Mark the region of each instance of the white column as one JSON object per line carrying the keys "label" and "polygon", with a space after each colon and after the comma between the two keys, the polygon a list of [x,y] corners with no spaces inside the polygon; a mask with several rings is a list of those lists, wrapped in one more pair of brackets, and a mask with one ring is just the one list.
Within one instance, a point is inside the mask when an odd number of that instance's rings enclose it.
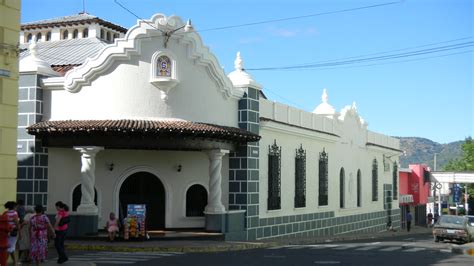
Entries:
{"label": "white column", "polygon": [[221,185],[222,177],[221,171],[222,169],[222,157],[230,151],[217,149],[215,150],[209,150],[207,153],[209,157],[210,164],[209,169],[210,176],[209,185],[209,191],[208,204],[205,208],[205,214],[220,214],[225,213],[225,208],[221,201],[222,193]]}
{"label": "white column", "polygon": [[84,213],[98,213],[98,209],[94,202],[95,190],[95,157],[98,152],[103,149],[103,147],[89,146],[84,146],[82,147],[75,147],[73,148],[81,153],[81,194],[82,192],[81,202],[78,207],[77,212]]}

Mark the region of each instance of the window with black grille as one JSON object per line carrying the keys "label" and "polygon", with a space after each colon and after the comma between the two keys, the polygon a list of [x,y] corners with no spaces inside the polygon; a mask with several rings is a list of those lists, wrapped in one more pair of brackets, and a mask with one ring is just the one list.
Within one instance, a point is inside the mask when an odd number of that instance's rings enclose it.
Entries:
{"label": "window with black grille", "polygon": [[378,201],[378,164],[377,159],[374,159],[372,163],[372,201]]}
{"label": "window with black grille", "polygon": [[204,216],[204,212],[205,206],[206,206],[208,201],[208,197],[206,189],[201,185],[197,184],[191,186],[188,190],[186,194],[186,216],[189,217],[197,217]]}
{"label": "window with black grille", "polygon": [[360,169],[358,169],[357,176],[357,207],[361,207],[361,188],[362,190],[361,186],[362,184],[361,177],[361,173]]}
{"label": "window with black grille", "polygon": [[319,155],[319,190],[318,205],[320,206],[324,206],[328,205],[328,156],[323,147],[323,153],[322,151]]}
{"label": "window with black grille", "polygon": [[275,140],[273,145],[269,146],[268,163],[268,210],[275,210],[281,208],[281,175],[281,147],[277,145]]}
{"label": "window with black grille", "polygon": [[396,200],[398,199],[398,176],[399,178],[398,169],[398,165],[395,161],[393,164],[393,199]]}
{"label": "window with black grille", "polygon": [[345,208],[345,173],[344,168],[341,168],[340,173],[340,208]]}
{"label": "window with black grille", "polygon": [[306,152],[301,145],[299,149],[296,150],[295,165],[295,202],[294,204],[295,208],[300,208],[306,206]]}

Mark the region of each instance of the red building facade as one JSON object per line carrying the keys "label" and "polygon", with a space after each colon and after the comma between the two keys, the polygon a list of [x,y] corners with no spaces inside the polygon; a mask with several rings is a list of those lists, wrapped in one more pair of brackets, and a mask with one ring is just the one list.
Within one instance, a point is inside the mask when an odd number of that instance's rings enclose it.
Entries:
{"label": "red building facade", "polygon": [[430,170],[428,166],[421,164],[410,164],[408,169],[400,169],[399,176],[400,206],[402,210],[402,225],[404,224],[405,216],[407,209],[411,211],[415,220],[415,224],[420,225],[426,225],[426,204],[428,203],[428,199],[430,195]]}

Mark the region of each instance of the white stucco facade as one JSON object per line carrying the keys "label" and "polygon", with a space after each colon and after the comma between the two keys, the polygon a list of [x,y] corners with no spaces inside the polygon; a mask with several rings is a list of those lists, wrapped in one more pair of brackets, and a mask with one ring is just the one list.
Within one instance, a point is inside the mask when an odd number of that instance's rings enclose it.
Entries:
{"label": "white stucco facade", "polygon": [[[192,185],[196,184],[203,185],[209,192],[209,176],[208,167],[209,161],[207,155],[202,152],[148,151],[113,150],[103,150],[96,155],[96,180],[95,187],[98,193],[99,223],[102,228],[107,220],[110,212],[119,213],[118,196],[120,188],[125,179],[136,172],[148,172],[153,174],[163,183],[166,194],[166,228],[204,227],[204,217],[185,217],[185,203],[187,189]],[[49,151],[49,174],[48,191],[55,191],[49,195],[48,209],[54,209],[55,202],[60,200],[67,202],[72,205],[72,193],[74,188],[81,183],[81,169],[80,153],[72,149],[52,148]],[[222,176],[222,203],[228,202],[228,173],[228,160],[223,159]],[[181,172],[176,171],[178,164],[182,166]],[[111,163],[115,164],[113,170],[108,169]]]}
{"label": "white stucco facade", "polygon": [[[198,33],[192,30],[192,25],[175,16],[167,17],[158,13],[146,22],[140,21],[122,37],[62,76],[41,77],[42,121],[30,127],[28,132],[40,139],[47,150],[48,209],[53,209],[55,202],[60,200],[72,205],[74,189],[81,184],[84,197],[75,213],[99,216],[97,228],[102,228],[110,212],[120,213],[121,207],[121,191],[130,177],[142,173],[157,179],[163,185],[164,207],[157,216],[164,217],[163,228],[202,228],[220,231],[230,239],[260,239],[284,236],[319,236],[352,232],[371,232],[381,230],[399,214],[394,206],[399,206],[390,193],[394,185],[393,173],[384,169],[383,158],[387,157],[396,162],[400,153],[398,140],[368,130],[367,124],[358,113],[355,103],[343,108],[338,112],[329,103],[327,91],[324,89],[322,100],[312,113],[265,99],[260,92],[263,87],[243,68],[243,59],[237,54],[234,71],[226,76],[217,59],[203,43]],[[269,148],[272,144],[280,147],[281,172],[278,177],[278,207],[270,209],[267,203],[269,196]],[[305,177],[305,206],[295,208],[295,152],[299,147],[306,151]],[[187,193],[192,185],[200,185],[206,189],[207,203],[202,216],[186,216]],[[328,156],[328,204],[323,206],[318,201],[320,179],[319,160],[323,150]],[[377,200],[372,198],[374,161],[378,162],[376,182]],[[92,186],[97,192],[97,206],[92,206]],[[342,167],[344,171],[344,185],[340,184]],[[360,187],[356,178],[360,170]]]}

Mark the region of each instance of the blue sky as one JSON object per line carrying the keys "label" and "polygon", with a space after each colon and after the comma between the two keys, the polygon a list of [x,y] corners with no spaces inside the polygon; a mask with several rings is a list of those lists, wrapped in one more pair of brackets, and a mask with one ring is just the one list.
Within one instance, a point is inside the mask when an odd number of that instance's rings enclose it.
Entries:
{"label": "blue sky", "polygon": [[[217,57],[227,73],[232,71],[236,52],[240,51],[246,68],[253,69],[268,67],[290,66],[360,56],[364,58],[375,56],[370,54],[392,51],[381,55],[426,49],[460,43],[468,43],[464,48],[406,58],[324,68],[262,71],[249,70],[256,81],[263,85],[265,93],[270,99],[311,111],[319,104],[322,90],[327,87],[330,102],[337,110],[356,101],[360,115],[369,123],[370,130],[393,136],[412,136],[428,138],[441,143],[462,140],[468,136],[474,136],[474,45],[474,3],[469,0],[408,0],[404,1],[388,0],[304,0],[282,1],[278,0],[196,1],[118,0],[141,18],[149,19],[154,13],[175,14],[185,19],[191,18],[196,31],[234,25],[337,11],[390,3],[383,6],[255,25],[212,31],[203,31],[201,35],[205,43]],[[22,0],[22,23],[74,14],[82,11],[83,0]],[[111,0],[85,0],[86,12],[128,28],[135,25],[137,18],[120,7]],[[393,51],[412,47],[417,47],[410,50]],[[423,45],[439,43],[431,46]]]}

